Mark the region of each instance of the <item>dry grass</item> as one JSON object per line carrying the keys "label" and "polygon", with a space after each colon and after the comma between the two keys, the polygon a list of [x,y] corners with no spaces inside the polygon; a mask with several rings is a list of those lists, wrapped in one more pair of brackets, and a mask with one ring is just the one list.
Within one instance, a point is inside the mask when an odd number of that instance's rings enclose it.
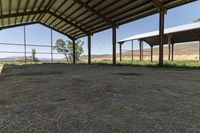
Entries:
{"label": "dry grass", "polygon": [[157,68],[137,68],[126,66],[116,67],[97,65],[78,65],[56,64],[52,65],[46,64],[41,65],[26,65],[18,66],[6,65],[3,73],[0,77],[0,132],[23,133],[33,132],[54,133],[76,132],[81,133],[109,133],[113,132],[118,133],[130,132],[131,133],[135,132],[139,133],[150,132],[156,133],[160,132],[165,133],[193,133],[200,132],[200,98],[199,96],[200,92],[200,70],[175,69]]}
{"label": "dry grass", "polygon": [[0,75],[3,69],[3,66],[5,65],[1,64],[0,65]]}
{"label": "dry grass", "polygon": [[[199,44],[195,42],[190,42],[192,43],[184,43],[180,45],[177,45],[177,43],[174,47],[174,60],[180,61],[191,60],[198,60],[199,58]],[[112,55],[95,55],[97,56],[92,56],[92,60],[98,62],[106,60],[112,60]],[[130,51],[124,51],[122,54],[122,59],[126,61],[127,60],[131,60],[132,58],[132,52]],[[154,61],[158,61],[159,57],[159,50],[156,46],[153,50],[153,59]],[[144,49],[144,60],[151,60],[150,53],[150,49],[148,48],[146,49]],[[168,60],[168,48],[165,44],[164,51],[164,60]],[[134,50],[134,60],[139,60],[139,50]],[[84,61],[87,61],[87,56],[83,56],[81,59]],[[117,58],[119,59],[119,54],[117,54]]]}

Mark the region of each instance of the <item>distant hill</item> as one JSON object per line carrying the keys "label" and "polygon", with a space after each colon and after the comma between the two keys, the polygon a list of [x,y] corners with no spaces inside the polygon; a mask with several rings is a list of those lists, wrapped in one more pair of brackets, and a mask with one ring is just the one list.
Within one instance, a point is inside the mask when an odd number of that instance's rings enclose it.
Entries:
{"label": "distant hill", "polygon": [[[175,44],[174,49],[174,60],[198,60],[199,56],[199,43],[195,42],[191,42],[189,43]],[[112,55],[110,54],[107,54],[103,55],[92,55],[92,61],[113,60],[112,59]],[[131,60],[132,51],[131,50],[127,50],[123,52],[122,55],[123,60]],[[19,59],[24,59],[23,55],[22,57],[12,56],[13,57],[1,58],[0,57],[0,61],[16,61]],[[145,50],[144,48],[144,60],[150,60],[150,48],[146,48]],[[159,49],[158,46],[153,49],[153,60],[158,60]],[[168,45],[165,45],[164,50],[164,59],[167,60],[168,58]],[[133,51],[134,55],[134,60],[139,60],[139,50],[135,50]],[[81,55],[81,60],[83,61],[87,61],[88,57],[87,55],[83,55],[82,57]],[[39,58],[40,61],[49,62],[50,62],[50,59],[46,58]],[[53,61],[56,62],[65,61],[65,59],[57,59]],[[118,54],[117,55],[118,60],[119,58],[119,54]],[[119,50],[118,52],[119,53]]]}
{"label": "distant hill", "polygon": [[[189,42],[191,43],[187,43],[175,44],[174,47],[174,60],[198,60],[199,56],[199,43],[197,42]],[[93,61],[106,60],[112,60],[112,55],[92,55],[92,59]],[[131,50],[127,50],[127,51],[122,52],[122,56],[123,60],[131,60],[132,51]],[[153,58],[154,60],[158,60],[159,50],[158,45],[156,48],[156,45],[153,49]],[[150,60],[150,48],[146,48],[145,50],[144,48],[144,60]],[[164,59],[167,60],[168,58],[168,45],[165,45],[164,48]],[[134,60],[139,60],[139,50],[135,50],[133,51],[134,55]],[[87,56],[82,56],[81,59],[85,61],[87,60]],[[119,59],[119,54],[117,54],[117,58]]]}

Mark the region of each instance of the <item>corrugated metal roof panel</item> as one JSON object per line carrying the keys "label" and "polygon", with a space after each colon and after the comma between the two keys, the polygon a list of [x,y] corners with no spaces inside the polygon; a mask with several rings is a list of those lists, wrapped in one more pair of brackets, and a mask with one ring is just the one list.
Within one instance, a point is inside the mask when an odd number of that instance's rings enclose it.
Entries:
{"label": "corrugated metal roof panel", "polygon": [[[47,26],[51,26],[53,29],[58,31],[71,37],[79,38],[88,34],[92,34],[109,28],[112,26],[109,24],[115,24],[118,26],[125,23],[148,16],[157,12],[155,7],[154,7],[152,2],[148,0],[36,0],[38,1],[32,0],[0,0],[0,7],[1,19],[4,20],[0,22],[0,26],[3,28],[7,27],[8,25],[12,25],[29,22],[35,22],[35,21],[43,23]],[[168,9],[192,2],[197,0],[162,0],[161,3]]]}
{"label": "corrugated metal roof panel", "polygon": [[[200,38],[195,37],[194,33],[192,32],[196,31],[195,34],[199,34],[196,36],[199,36],[200,32],[200,22],[196,23],[195,23],[184,25],[179,26],[165,29],[164,32],[165,36],[164,43],[167,43],[167,35],[173,35],[173,40],[175,43],[191,41],[196,41],[200,40]],[[149,41],[153,45],[157,45],[159,40],[159,31],[151,31],[153,32],[149,32],[132,36],[125,39],[120,40],[119,42],[125,42],[135,40],[146,40],[147,42]]]}

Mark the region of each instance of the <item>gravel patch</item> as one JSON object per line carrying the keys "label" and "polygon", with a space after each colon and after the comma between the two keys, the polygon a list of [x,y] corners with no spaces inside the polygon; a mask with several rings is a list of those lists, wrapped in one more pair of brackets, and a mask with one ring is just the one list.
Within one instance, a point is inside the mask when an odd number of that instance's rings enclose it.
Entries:
{"label": "gravel patch", "polygon": [[6,65],[3,72],[0,76],[0,133],[64,133],[68,132],[77,133],[160,133],[196,133],[200,132],[200,70],[173,69],[159,68],[145,68],[125,66],[121,66],[85,65],[47,64],[35,65],[13,66]]}

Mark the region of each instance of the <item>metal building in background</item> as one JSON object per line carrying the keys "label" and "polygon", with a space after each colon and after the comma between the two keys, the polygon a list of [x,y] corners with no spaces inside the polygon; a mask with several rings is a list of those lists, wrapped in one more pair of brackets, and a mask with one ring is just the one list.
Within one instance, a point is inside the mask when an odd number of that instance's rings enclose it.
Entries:
{"label": "metal building in background", "polygon": [[[200,59],[200,22],[196,23],[195,23],[184,25],[179,26],[165,29],[164,32],[163,40],[163,44],[167,44],[169,48],[169,50],[168,59],[173,61],[174,57],[174,44],[177,43],[190,42],[194,41],[198,41],[199,43],[199,49],[197,49],[199,54],[199,61]],[[153,46],[156,46],[160,44],[159,41],[159,31],[154,31],[152,32],[151,32],[135,35],[119,41],[120,49],[121,49],[123,43],[127,42],[128,41],[139,40],[140,44],[140,59],[141,61],[143,53],[142,50],[143,49],[141,46],[143,45],[141,45],[143,41],[150,45],[151,49],[151,62],[152,60],[153,53],[152,50]],[[122,56],[120,50],[120,57]]]}

